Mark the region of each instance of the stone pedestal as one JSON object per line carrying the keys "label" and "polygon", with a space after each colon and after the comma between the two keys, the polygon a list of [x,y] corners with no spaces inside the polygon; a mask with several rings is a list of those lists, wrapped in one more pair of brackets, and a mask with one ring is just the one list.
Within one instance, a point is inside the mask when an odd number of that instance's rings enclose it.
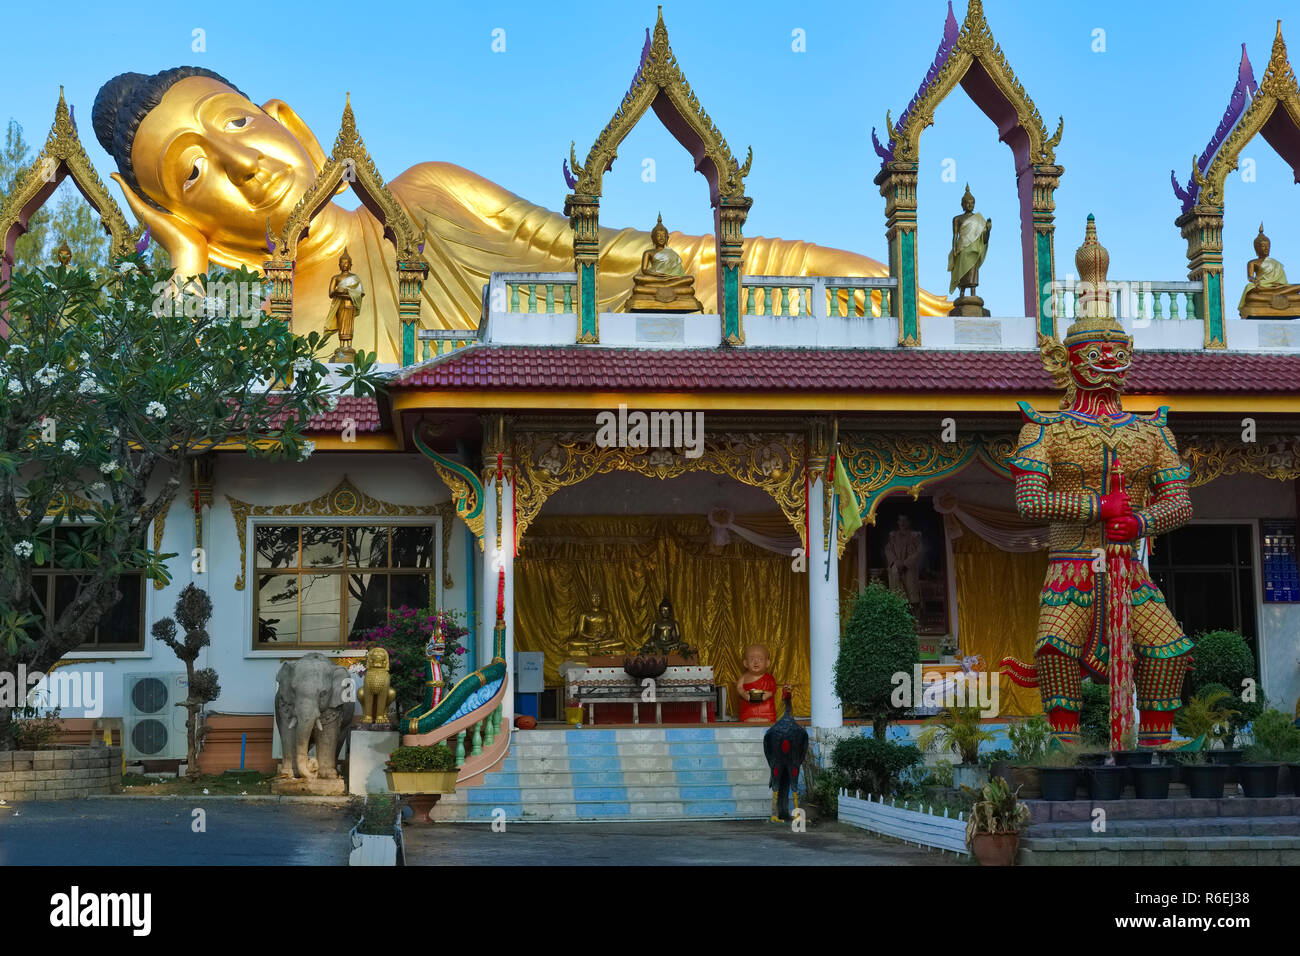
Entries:
{"label": "stone pedestal", "polygon": [[950,316],[967,317],[987,317],[991,314],[984,306],[983,298],[976,295],[961,296],[955,300],[949,314]]}
{"label": "stone pedestal", "polygon": [[400,733],[390,730],[365,730],[353,727],[349,739],[348,779],[347,786],[348,793],[356,795],[388,792],[384,770],[389,754],[400,744]]}
{"label": "stone pedestal", "polygon": [[345,793],[346,787],[343,776],[330,779],[310,778],[295,778],[277,777],[272,783],[272,793],[281,795],[341,796]]}

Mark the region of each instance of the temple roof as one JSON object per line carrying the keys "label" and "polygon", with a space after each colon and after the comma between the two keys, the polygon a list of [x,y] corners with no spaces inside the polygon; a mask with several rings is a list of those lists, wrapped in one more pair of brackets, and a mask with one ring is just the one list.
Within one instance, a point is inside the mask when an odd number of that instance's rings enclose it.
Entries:
{"label": "temple roof", "polygon": [[[1042,392],[1055,390],[1037,351],[984,351],[748,348],[740,349],[640,349],[474,345],[394,376],[389,388],[654,391],[673,390],[753,391]],[[1137,354],[1127,385],[1130,393],[1294,393],[1300,380],[1300,354],[1150,351]]]}
{"label": "temple roof", "polygon": [[[371,396],[339,396],[337,408],[333,411],[312,417],[304,426],[302,432],[310,434],[338,434],[344,430],[347,419],[351,418],[355,424],[357,433],[374,433],[386,430],[381,415],[380,405],[376,398]],[[287,416],[286,412],[271,419],[272,427],[279,427]]]}

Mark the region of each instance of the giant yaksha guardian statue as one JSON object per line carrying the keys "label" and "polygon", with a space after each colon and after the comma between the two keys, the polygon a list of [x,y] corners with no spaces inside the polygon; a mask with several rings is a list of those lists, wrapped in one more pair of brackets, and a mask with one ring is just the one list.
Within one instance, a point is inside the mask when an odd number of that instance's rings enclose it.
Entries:
{"label": "giant yaksha guardian statue", "polygon": [[1108,255],[1097,239],[1094,218],[1089,215],[1084,243],[1075,254],[1083,297],[1063,343],[1040,335],[1044,364],[1065,393],[1059,412],[1041,412],[1019,402],[1025,421],[1012,465],[1018,509],[1023,516],[1049,522],[1049,566],[1043,589],[1033,665],[1006,658],[1001,669],[1021,686],[1037,686],[1055,737],[1065,744],[1078,742],[1082,677],[1111,684],[1111,749],[1131,749],[1134,740],[1133,697],[1139,714],[1136,740],[1144,747],[1168,743],[1192,647],[1136,553],[1140,541],[1175,529],[1191,519],[1187,468],[1181,461],[1162,406],[1151,416],[1123,412],[1120,401],[1131,359],[1133,339],[1111,315],[1106,280]]}

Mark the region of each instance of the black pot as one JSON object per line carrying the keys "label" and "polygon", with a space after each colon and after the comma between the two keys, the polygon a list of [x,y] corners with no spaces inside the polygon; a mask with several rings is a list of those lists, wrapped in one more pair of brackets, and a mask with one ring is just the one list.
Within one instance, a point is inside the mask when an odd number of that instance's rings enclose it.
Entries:
{"label": "black pot", "polygon": [[1108,756],[1108,753],[1084,753],[1079,755],[1077,761],[1078,765],[1084,767],[1094,767],[1104,765]]}
{"label": "black pot", "polygon": [[1188,788],[1190,798],[1217,799],[1222,797],[1229,769],[1227,765],[1205,764],[1187,764],[1182,767],[1182,781]]}
{"label": "black pot", "polygon": [[1123,766],[1141,766],[1150,765],[1152,761],[1153,752],[1149,750],[1135,750],[1131,751],[1115,751],[1114,754],[1116,765]]}
{"label": "black pot", "polygon": [[1270,798],[1278,796],[1278,778],[1281,765],[1277,763],[1242,763],[1237,767],[1244,796],[1254,798]]}
{"label": "black pot", "polygon": [[1124,787],[1126,775],[1126,768],[1115,766],[1094,766],[1084,769],[1089,795],[1093,801],[1112,800],[1120,799]]}
{"label": "black pot", "polygon": [[1055,801],[1066,801],[1075,799],[1078,782],[1078,769],[1073,767],[1042,767],[1038,769],[1041,799]]}
{"label": "black pot", "polygon": [[1172,778],[1172,768],[1164,765],[1136,765],[1128,768],[1134,782],[1135,796],[1139,799],[1167,799]]}
{"label": "black pot", "polygon": [[1244,751],[1238,749],[1230,750],[1212,750],[1206,751],[1207,758],[1211,764],[1228,766],[1229,770],[1226,782],[1234,785],[1239,782],[1238,766],[1242,763],[1244,756]]}

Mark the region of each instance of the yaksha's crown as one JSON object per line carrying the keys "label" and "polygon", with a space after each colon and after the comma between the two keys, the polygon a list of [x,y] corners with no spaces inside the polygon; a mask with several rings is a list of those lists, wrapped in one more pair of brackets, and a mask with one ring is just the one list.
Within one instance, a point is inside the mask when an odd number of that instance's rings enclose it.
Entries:
{"label": "yaksha's crown", "polygon": [[1088,214],[1085,239],[1076,252],[1075,259],[1079,277],[1080,296],[1076,311],[1076,321],[1069,327],[1064,341],[1067,346],[1083,341],[1103,339],[1112,341],[1122,339],[1131,342],[1131,337],[1115,319],[1111,312],[1107,276],[1109,257],[1107,250],[1100,243],[1097,237],[1094,215]]}

